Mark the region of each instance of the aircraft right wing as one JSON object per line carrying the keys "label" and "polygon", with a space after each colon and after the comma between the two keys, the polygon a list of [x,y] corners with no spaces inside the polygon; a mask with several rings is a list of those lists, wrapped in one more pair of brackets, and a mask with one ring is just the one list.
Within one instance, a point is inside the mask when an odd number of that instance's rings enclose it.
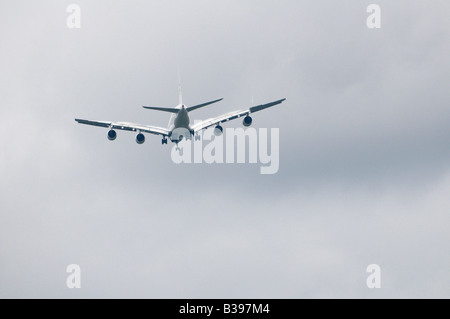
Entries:
{"label": "aircraft right wing", "polygon": [[209,127],[217,125],[221,123],[233,120],[240,117],[249,115],[250,114],[270,107],[275,105],[280,104],[287,99],[282,99],[276,101],[265,104],[250,107],[249,109],[236,111],[224,114],[217,117],[206,120],[195,125],[194,124],[192,128],[195,132],[200,131]]}
{"label": "aircraft right wing", "polygon": [[166,129],[158,127],[136,124],[124,122],[115,122],[99,121],[95,121],[79,119],[75,119],[78,123],[83,124],[102,127],[113,129],[123,130],[130,131],[137,131],[149,133],[158,135],[167,136],[169,135],[170,131]]}

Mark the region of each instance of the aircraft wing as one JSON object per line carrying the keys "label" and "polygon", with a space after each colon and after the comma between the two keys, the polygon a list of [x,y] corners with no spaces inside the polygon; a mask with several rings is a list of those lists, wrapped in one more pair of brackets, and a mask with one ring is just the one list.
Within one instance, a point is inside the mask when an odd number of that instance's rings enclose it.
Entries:
{"label": "aircraft wing", "polygon": [[286,99],[283,99],[265,104],[250,107],[249,109],[236,111],[224,114],[214,118],[209,119],[194,125],[192,128],[195,132],[200,131],[209,127],[217,125],[221,123],[233,120],[240,117],[249,115],[250,114],[270,107],[282,103]]}
{"label": "aircraft wing", "polygon": [[170,132],[168,129],[163,128],[144,125],[130,123],[124,122],[115,122],[99,121],[95,121],[79,119],[75,119],[78,123],[83,124],[102,127],[113,129],[123,130],[130,131],[139,131],[164,136],[168,136]]}

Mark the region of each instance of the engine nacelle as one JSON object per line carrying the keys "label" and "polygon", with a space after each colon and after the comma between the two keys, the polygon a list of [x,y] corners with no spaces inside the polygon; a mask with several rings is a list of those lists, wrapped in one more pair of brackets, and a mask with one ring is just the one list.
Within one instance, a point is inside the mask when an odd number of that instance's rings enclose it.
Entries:
{"label": "engine nacelle", "polygon": [[110,141],[114,141],[117,137],[117,134],[114,130],[110,130],[107,135],[107,136]]}
{"label": "engine nacelle", "polygon": [[214,130],[214,134],[217,136],[221,136],[223,133],[223,127],[219,125],[217,125]]}
{"label": "engine nacelle", "polygon": [[141,133],[139,133],[136,137],[136,143],[139,144],[143,144],[145,141],[145,136]]}
{"label": "engine nacelle", "polygon": [[247,127],[251,126],[252,122],[252,118],[251,117],[247,115],[243,120],[243,124],[246,128]]}

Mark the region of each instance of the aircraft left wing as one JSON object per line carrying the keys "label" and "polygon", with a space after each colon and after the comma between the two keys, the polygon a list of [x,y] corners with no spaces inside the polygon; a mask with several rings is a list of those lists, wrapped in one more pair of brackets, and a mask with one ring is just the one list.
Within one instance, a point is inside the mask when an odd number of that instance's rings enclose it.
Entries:
{"label": "aircraft left wing", "polygon": [[200,131],[209,127],[217,125],[221,123],[233,120],[240,117],[249,115],[250,114],[270,107],[275,105],[280,104],[287,99],[282,99],[276,101],[265,104],[253,106],[246,110],[241,110],[228,113],[222,115],[214,118],[209,119],[192,126],[192,128],[195,132]]}
{"label": "aircraft left wing", "polygon": [[158,127],[136,124],[124,122],[115,122],[99,121],[95,121],[80,119],[75,119],[78,123],[83,124],[102,127],[113,129],[123,130],[130,131],[137,131],[149,133],[158,135],[167,136],[169,135],[170,131],[166,129]]}

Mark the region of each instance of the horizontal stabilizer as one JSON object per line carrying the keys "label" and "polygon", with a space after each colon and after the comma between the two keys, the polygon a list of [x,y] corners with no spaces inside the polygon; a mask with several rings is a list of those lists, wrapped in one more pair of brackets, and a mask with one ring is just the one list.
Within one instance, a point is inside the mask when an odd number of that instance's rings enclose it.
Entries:
{"label": "horizontal stabilizer", "polygon": [[224,99],[222,98],[220,99],[219,99],[212,101],[197,105],[189,107],[187,109],[188,113],[190,111],[192,111],[196,109],[201,108],[208,105],[219,102],[220,101]]}
{"label": "horizontal stabilizer", "polygon": [[152,110],[156,110],[160,111],[173,113],[177,114],[179,111],[179,109],[175,108],[169,108],[159,107],[143,106],[143,108]]}

